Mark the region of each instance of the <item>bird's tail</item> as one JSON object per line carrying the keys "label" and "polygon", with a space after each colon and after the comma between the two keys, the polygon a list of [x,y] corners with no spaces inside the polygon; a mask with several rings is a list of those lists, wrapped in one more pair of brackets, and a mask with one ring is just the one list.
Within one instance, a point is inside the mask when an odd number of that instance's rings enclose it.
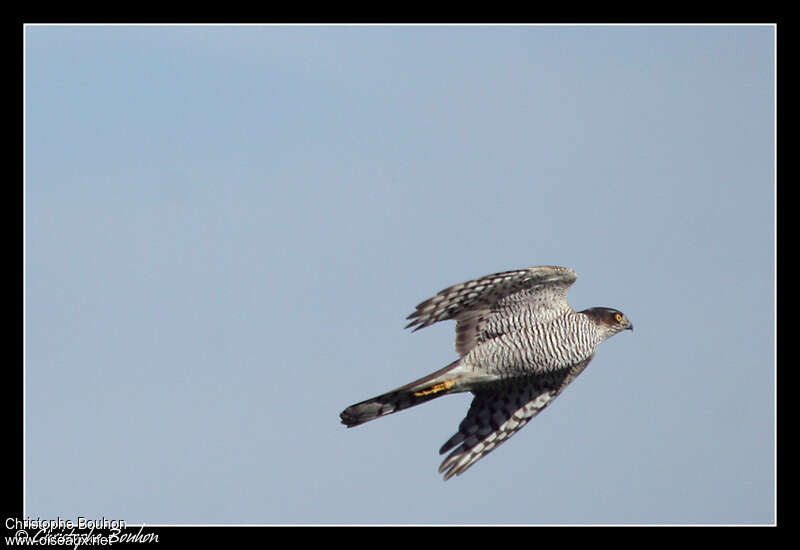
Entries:
{"label": "bird's tail", "polygon": [[449,393],[460,391],[456,383],[461,376],[459,359],[444,368],[389,392],[350,406],[340,413],[341,422],[348,427],[353,427],[382,416],[415,406]]}

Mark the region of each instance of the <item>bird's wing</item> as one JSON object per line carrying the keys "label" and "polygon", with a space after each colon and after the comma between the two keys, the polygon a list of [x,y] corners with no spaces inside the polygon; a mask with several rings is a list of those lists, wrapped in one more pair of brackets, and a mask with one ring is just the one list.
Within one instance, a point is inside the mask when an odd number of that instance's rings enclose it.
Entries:
{"label": "bird's wing", "polygon": [[453,476],[462,474],[477,461],[503,443],[552,402],[575,377],[582,372],[594,356],[590,357],[570,368],[535,377],[523,384],[493,390],[477,391],[466,416],[460,424],[458,431],[440,448],[440,455],[453,450],[444,460],[439,469],[446,480]]}
{"label": "bird's wing", "polygon": [[474,347],[481,328],[487,317],[499,308],[523,302],[534,302],[538,307],[559,309],[568,308],[566,297],[568,289],[577,278],[577,274],[571,269],[555,266],[538,266],[526,269],[501,272],[452,286],[441,291],[435,296],[419,304],[414,312],[406,318],[412,321],[405,328],[414,327],[415,331],[440,321],[453,319],[457,320],[456,336],[456,351],[463,356]]}

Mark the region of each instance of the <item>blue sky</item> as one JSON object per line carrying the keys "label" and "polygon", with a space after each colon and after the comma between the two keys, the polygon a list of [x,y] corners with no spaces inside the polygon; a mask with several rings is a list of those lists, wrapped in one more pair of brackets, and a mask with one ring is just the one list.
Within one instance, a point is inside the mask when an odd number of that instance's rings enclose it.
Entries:
{"label": "blue sky", "polygon": [[[26,515],[43,518],[103,517],[147,524],[745,524],[774,522],[775,293],[775,28],[769,26],[27,26],[25,32],[25,306]],[[543,264],[568,265],[580,274],[568,297],[573,307],[612,306],[624,311],[637,328],[602,345],[591,365],[546,412],[464,475],[444,483],[437,473],[439,447],[456,430],[471,396],[452,395],[348,431],[338,422],[341,409],[445,366],[455,358],[453,322],[412,333],[402,329],[414,306],[446,286],[493,272]]]}

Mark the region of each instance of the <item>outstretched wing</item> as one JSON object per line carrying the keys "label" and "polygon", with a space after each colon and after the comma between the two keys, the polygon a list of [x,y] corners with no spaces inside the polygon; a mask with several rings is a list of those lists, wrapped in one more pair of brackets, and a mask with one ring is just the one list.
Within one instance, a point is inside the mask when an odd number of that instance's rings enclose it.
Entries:
{"label": "outstretched wing", "polygon": [[440,448],[440,455],[452,450],[442,463],[439,469],[446,480],[453,476],[462,474],[477,461],[503,443],[552,402],[572,380],[582,372],[594,356],[590,357],[569,369],[564,369],[532,378],[525,383],[496,390],[477,391],[466,416],[462,421],[457,432]]}
{"label": "outstretched wing", "polygon": [[488,316],[500,308],[523,301],[534,302],[540,307],[558,309],[569,308],[566,298],[567,290],[577,278],[577,274],[571,269],[555,266],[538,266],[526,269],[501,272],[452,286],[441,291],[435,296],[419,304],[414,312],[406,318],[412,320],[405,328],[414,327],[415,331],[440,321],[453,319],[457,320],[456,336],[456,352],[463,356],[474,347],[481,328]]}

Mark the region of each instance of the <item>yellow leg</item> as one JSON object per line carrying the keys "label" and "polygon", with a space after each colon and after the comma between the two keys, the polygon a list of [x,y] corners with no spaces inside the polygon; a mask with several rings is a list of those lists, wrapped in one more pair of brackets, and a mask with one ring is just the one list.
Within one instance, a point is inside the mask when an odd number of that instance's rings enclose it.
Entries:
{"label": "yellow leg", "polygon": [[414,392],[414,395],[419,397],[437,393],[443,391],[447,390],[451,388],[455,385],[455,381],[449,380],[436,384],[428,389],[416,392]]}

